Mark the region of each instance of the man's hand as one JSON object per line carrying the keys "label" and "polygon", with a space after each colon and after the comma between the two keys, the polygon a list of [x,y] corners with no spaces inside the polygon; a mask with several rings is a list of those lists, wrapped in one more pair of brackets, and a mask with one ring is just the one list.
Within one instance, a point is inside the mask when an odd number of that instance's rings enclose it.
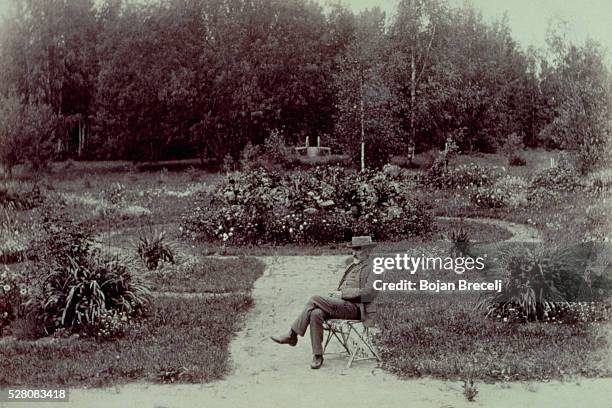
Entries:
{"label": "man's hand", "polygon": [[328,295],[333,298],[341,298],[342,296],[342,292],[340,291],[330,291]]}

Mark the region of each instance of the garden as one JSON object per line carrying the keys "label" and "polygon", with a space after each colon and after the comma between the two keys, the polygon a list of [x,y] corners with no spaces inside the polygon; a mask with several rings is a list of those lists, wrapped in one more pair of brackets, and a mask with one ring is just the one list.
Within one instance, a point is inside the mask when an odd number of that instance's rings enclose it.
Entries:
{"label": "garden", "polygon": [[[229,405],[253,391],[261,400],[305,386],[321,390],[322,401],[344,389],[355,400],[379,397],[370,390],[388,386],[390,391],[423,384],[436,394],[462,380],[465,399],[473,402],[480,386],[496,385],[495,395],[519,382],[563,382],[612,378],[612,125],[612,77],[605,48],[594,39],[576,41],[566,24],[549,24],[542,47],[524,43],[510,18],[491,19],[471,4],[447,0],[408,0],[357,11],[355,4],[304,0],[123,0],[1,1],[0,11],[0,388],[73,387],[77,401],[92,389],[110,400],[108,388],[143,386],[146,394],[191,392]],[[383,358],[376,366],[363,362],[343,371],[345,363],[328,357],[316,375],[296,362],[311,357],[307,339],[293,348],[278,348],[269,336],[288,327],[309,297],[335,289],[350,252],[346,244],[358,236],[370,236],[377,244],[375,254],[485,260],[483,269],[459,275],[441,267],[419,271],[414,278],[443,284],[495,282],[496,292],[386,291],[380,295],[371,339]],[[392,283],[407,278],[400,270],[389,270],[383,278]],[[433,406],[455,406],[448,401],[431,398]]]}
{"label": "garden", "polygon": [[[42,180],[18,180],[2,183],[3,225],[2,326],[3,384],[64,384],[98,386],[141,380],[157,382],[205,382],[225,377],[230,371],[228,347],[253,303],[249,293],[266,266],[253,256],[320,255],[346,254],[344,244],[354,235],[371,234],[385,253],[408,251],[442,255],[457,251],[498,253],[505,263],[486,270],[483,279],[503,278],[505,291],[497,297],[484,298],[475,294],[386,294],[380,298],[378,345],[383,352],[385,369],[402,377],[432,377],[486,381],[539,380],[578,376],[597,377],[610,375],[609,352],[609,250],[602,244],[609,235],[606,212],[610,196],[610,179],[579,177],[561,153],[559,165],[524,172],[524,168],[499,166],[499,156],[475,156],[471,162],[443,150],[425,170],[390,165],[364,172],[341,166],[314,166],[306,169],[244,168],[222,174],[199,170],[143,172],[132,170],[84,171],[80,163],[57,164]],[[507,242],[513,235],[505,228],[485,220],[524,225],[538,233],[540,242]],[[528,160],[527,167],[540,166],[541,160]],[[583,206],[569,206],[567,202],[589,202]]]}
{"label": "garden", "polygon": [[[207,382],[222,378],[230,372],[228,349],[230,341],[252,304],[250,293],[253,283],[263,272],[264,264],[253,258],[220,259],[192,257],[171,243],[162,226],[154,225],[151,211],[132,211],[131,207],[159,209],[151,205],[160,195],[178,201],[177,194],[164,183],[168,172],[162,172],[159,179],[149,184],[148,194],[127,189],[124,183],[129,177],[116,182],[116,175],[87,178],[49,176],[49,184],[15,180],[2,186],[4,221],[2,225],[3,240],[0,282],[0,349],[2,374],[0,380],[1,385],[78,386],[95,387],[140,380],[163,383],[182,382]],[[138,226],[128,244],[109,238],[109,225],[129,231]],[[77,195],[73,191],[90,182],[108,183],[98,194],[85,192]],[[189,180],[181,194],[192,194],[193,183]],[[165,212],[166,220],[170,221],[171,213]],[[228,280],[227,270],[233,271]]]}

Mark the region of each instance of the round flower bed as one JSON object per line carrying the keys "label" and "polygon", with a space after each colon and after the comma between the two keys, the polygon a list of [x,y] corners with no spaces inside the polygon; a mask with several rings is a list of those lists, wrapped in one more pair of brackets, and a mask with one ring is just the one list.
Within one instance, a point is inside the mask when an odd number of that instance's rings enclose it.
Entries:
{"label": "round flower bed", "polygon": [[320,244],[346,241],[354,235],[368,234],[379,240],[400,240],[409,237],[430,234],[433,229],[433,217],[413,194],[414,182],[397,173],[371,171],[360,173],[351,172],[339,167],[318,168],[312,170],[288,175],[261,169],[230,174],[213,193],[201,193],[194,203],[194,209],[184,216],[182,228],[184,234],[194,239],[212,242],[218,241],[239,244]]}

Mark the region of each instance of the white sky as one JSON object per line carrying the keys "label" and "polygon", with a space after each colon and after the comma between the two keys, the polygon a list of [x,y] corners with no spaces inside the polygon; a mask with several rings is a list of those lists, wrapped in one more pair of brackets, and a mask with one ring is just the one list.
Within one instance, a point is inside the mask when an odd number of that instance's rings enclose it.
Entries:
{"label": "white sky", "polygon": [[[504,11],[508,13],[509,21],[514,37],[525,48],[530,45],[538,47],[543,47],[547,29],[551,20],[566,20],[569,24],[571,39],[582,42],[586,37],[590,37],[601,43],[608,51],[608,61],[612,63],[612,0],[470,0],[477,9],[481,10],[485,19],[490,20],[503,16]],[[389,14],[392,14],[398,0],[342,0],[355,11],[378,5]],[[4,14],[8,4],[8,0],[0,0],[0,15]],[[465,0],[447,0],[455,4],[461,4]],[[328,0],[318,0],[323,4]]]}
{"label": "white sky", "polygon": [[[486,20],[501,18],[506,11],[514,38],[525,48],[531,45],[538,47],[544,46],[549,22],[562,20],[568,22],[569,38],[580,43],[587,37],[593,38],[606,48],[608,53],[608,62],[612,61],[612,0],[473,0],[468,1],[481,11]],[[346,0],[342,2],[348,5],[355,11],[370,7],[378,6],[389,14],[393,13],[398,0]],[[451,4],[462,5],[465,0],[448,0]]]}

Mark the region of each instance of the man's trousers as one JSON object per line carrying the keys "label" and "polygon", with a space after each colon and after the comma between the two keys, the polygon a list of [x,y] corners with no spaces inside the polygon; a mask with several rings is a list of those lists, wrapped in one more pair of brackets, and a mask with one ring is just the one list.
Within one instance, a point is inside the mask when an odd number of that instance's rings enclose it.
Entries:
{"label": "man's trousers", "polygon": [[323,321],[329,319],[337,319],[356,320],[360,319],[360,311],[357,304],[337,298],[318,296],[313,296],[308,301],[304,309],[291,326],[292,330],[303,337],[307,328],[310,324],[310,332],[312,351],[314,355],[323,355],[322,343],[323,339]]}

